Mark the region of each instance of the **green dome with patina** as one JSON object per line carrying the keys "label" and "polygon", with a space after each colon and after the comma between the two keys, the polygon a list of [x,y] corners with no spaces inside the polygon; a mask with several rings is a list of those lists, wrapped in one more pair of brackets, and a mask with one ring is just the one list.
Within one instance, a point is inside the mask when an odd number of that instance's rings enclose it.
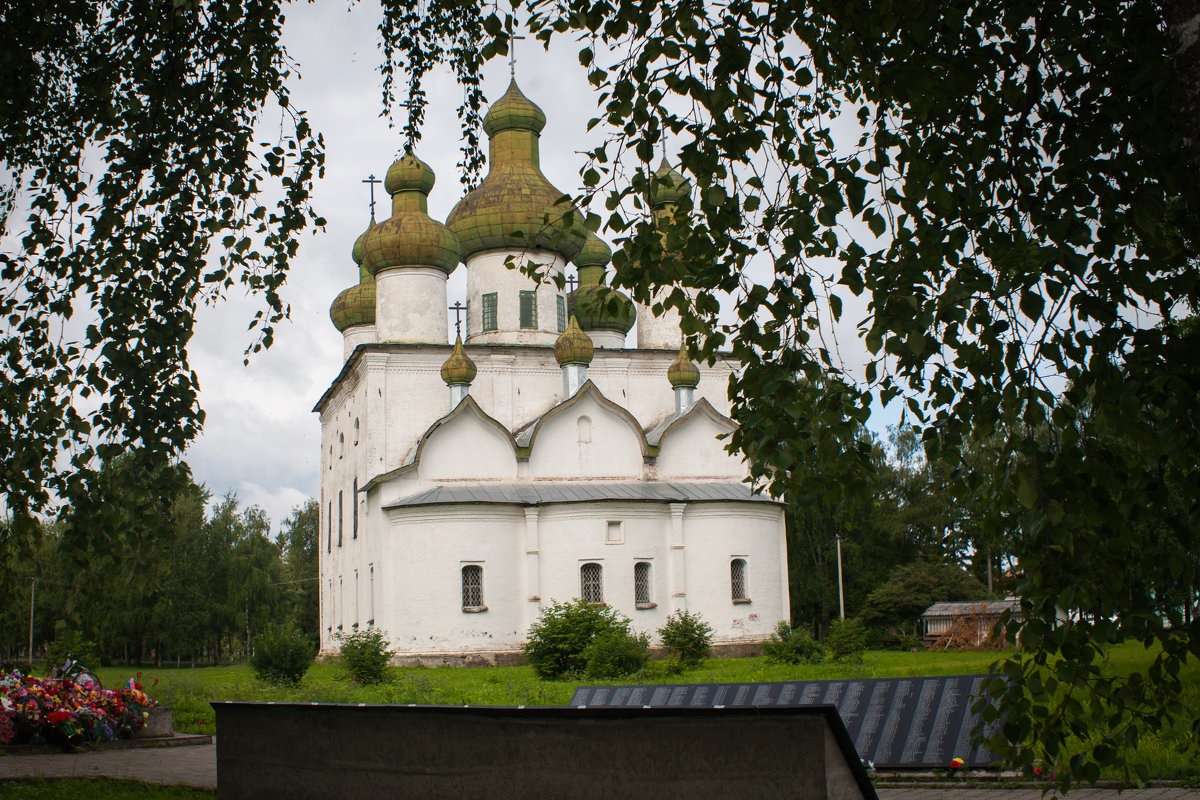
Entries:
{"label": "green dome with patina", "polygon": [[671,167],[665,157],[655,172],[650,185],[649,198],[652,208],[658,208],[666,205],[677,204],[684,198],[690,196],[692,187],[690,182],[680,173]]}
{"label": "green dome with patina", "polygon": [[594,233],[589,232],[584,246],[574,259],[579,275],[580,285],[569,297],[571,309],[583,331],[601,330],[628,333],[637,318],[633,300],[619,291],[604,285],[605,268],[611,259],[611,248]]}
{"label": "green dome with patina", "polygon": [[363,266],[372,276],[382,270],[408,267],[436,268],[450,274],[459,264],[459,241],[454,232],[428,215],[427,196],[435,181],[431,168],[410,152],[406,153],[389,168],[384,184],[392,198],[392,215],[369,230],[362,244]]}
{"label": "green dome with patina", "polygon": [[578,364],[585,365],[590,364],[594,356],[594,346],[590,337],[580,328],[576,317],[572,316],[566,329],[557,339],[554,346],[555,359],[559,365]]}
{"label": "green dome with patina", "polygon": [[[475,254],[492,250],[523,250],[532,246],[561,254],[567,260],[573,259],[584,245],[587,232],[582,224],[580,212],[568,202],[560,203],[565,194],[550,184],[540,170],[539,133],[545,123],[545,113],[523,95],[514,81],[504,96],[493,105],[484,121],[484,128],[490,139],[489,171],[482,183],[459,202],[447,219],[447,225],[459,237],[461,257],[464,261]],[[563,221],[563,214],[570,212],[570,221]]]}
{"label": "green dome with patina", "polygon": [[343,332],[352,327],[368,325],[374,325],[376,309],[376,285],[372,279],[340,292],[330,307],[330,319],[339,332]]}
{"label": "green dome with patina", "polygon": [[352,258],[354,262],[360,269],[360,281],[370,278],[370,274],[363,266],[363,245],[367,236],[376,224],[373,216],[366,230],[355,240],[352,250]]}
{"label": "green dome with patina", "polygon": [[441,368],[441,376],[446,385],[469,385],[477,375],[477,367],[465,352],[462,341],[461,336],[458,336],[451,354]]}
{"label": "green dome with patina", "polygon": [[700,380],[700,372],[697,366],[689,359],[685,345],[681,343],[678,358],[668,367],[667,376],[670,383],[674,388],[696,388]]}

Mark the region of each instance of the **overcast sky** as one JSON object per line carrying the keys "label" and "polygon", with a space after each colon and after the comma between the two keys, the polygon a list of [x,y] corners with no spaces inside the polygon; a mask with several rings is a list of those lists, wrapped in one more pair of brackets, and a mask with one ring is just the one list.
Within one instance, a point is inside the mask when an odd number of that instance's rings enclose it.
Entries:
{"label": "overcast sky", "polygon": [[[304,236],[282,296],[291,306],[291,320],[279,325],[270,351],[253,355],[248,366],[242,366],[243,351],[250,339],[246,329],[258,302],[236,297],[216,308],[203,309],[189,352],[201,382],[201,403],[207,414],[204,432],[185,455],[195,475],[217,497],[234,490],[244,505],[259,505],[270,515],[275,530],[295,505],[318,493],[320,425],[311,408],[342,367],[342,338],[329,321],[328,309],[337,293],[357,281],[357,270],[350,256],[352,244],[369,221],[367,175],[383,176],[401,148],[402,136],[381,117],[377,6],[368,2],[351,7],[326,2],[289,6],[284,41],[301,77],[292,84],[292,105],[305,110],[326,141],[326,175],[314,188],[314,206],[327,221],[325,230]],[[597,99],[571,46],[560,46],[546,54],[539,43],[518,42],[516,74],[523,92],[546,112],[548,121],[541,138],[541,166],[551,183],[565,192],[578,191],[582,152],[596,143],[586,132],[586,121],[597,114]],[[430,197],[429,214],[443,222],[463,192],[456,169],[459,158],[459,123],[455,114],[463,94],[447,72],[430,76],[426,89],[430,105],[417,155],[432,167],[438,179]],[[484,90],[488,101],[500,98],[510,80],[507,62],[497,60],[486,68]],[[465,298],[465,270],[460,266],[448,283],[449,303]],[[390,214],[386,196],[377,186],[377,218]]]}

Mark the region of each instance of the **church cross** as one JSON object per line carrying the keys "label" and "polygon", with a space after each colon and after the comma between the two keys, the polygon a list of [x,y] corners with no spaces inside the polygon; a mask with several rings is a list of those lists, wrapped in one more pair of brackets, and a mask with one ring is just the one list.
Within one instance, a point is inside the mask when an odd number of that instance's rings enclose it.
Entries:
{"label": "church cross", "polygon": [[573,274],[566,279],[566,283],[569,288],[570,293],[574,292],[578,286],[580,282],[576,274]]}
{"label": "church cross", "polygon": [[456,300],[455,304],[454,304],[448,308],[455,313],[456,337],[461,335],[461,314],[466,311],[466,307],[460,301]]}
{"label": "church cross", "polygon": [[372,174],[366,179],[361,182],[369,184],[370,190],[370,205],[371,219],[375,220],[375,208],[374,185],[382,182]]}
{"label": "church cross", "polygon": [[515,80],[515,65],[516,61],[515,56],[515,41],[525,39],[526,37],[519,35],[513,35],[509,37],[510,41],[509,47],[510,75]]}

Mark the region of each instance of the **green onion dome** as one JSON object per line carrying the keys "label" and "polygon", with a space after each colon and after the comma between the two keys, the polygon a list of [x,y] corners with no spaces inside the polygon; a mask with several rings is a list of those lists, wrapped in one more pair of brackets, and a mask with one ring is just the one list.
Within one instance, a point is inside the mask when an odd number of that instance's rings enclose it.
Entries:
{"label": "green onion dome", "polygon": [[700,373],[698,368],[688,357],[685,345],[681,343],[679,354],[677,358],[670,366],[667,371],[667,376],[670,383],[674,388],[696,388],[700,380]]}
{"label": "green onion dome", "polygon": [[375,324],[376,306],[376,285],[372,279],[340,292],[335,299],[330,309],[330,319],[340,333],[351,327]]}
{"label": "green onion dome", "polygon": [[367,236],[376,224],[373,216],[366,230],[355,240],[352,251],[352,258],[355,264],[359,266],[360,270],[360,282],[372,279],[370,274],[363,266],[363,245]]}
{"label": "green onion dome", "polygon": [[676,204],[684,198],[689,196],[692,188],[690,183],[681,173],[671,168],[664,156],[661,164],[655,172],[650,186],[649,199],[652,207],[657,209],[663,206]]}
{"label": "green onion dome", "polygon": [[592,361],[594,354],[594,347],[591,339],[579,326],[576,317],[572,316],[567,328],[557,339],[554,346],[555,357],[558,365],[578,364],[587,365]]}
{"label": "green onion dome", "polygon": [[362,244],[363,266],[372,276],[383,270],[398,267],[434,267],[450,274],[459,264],[459,240],[451,230],[428,216],[427,197],[434,183],[434,175],[430,167],[408,151],[388,169],[384,186],[392,197],[392,215],[369,230]]}
{"label": "green onion dome", "polygon": [[611,251],[607,244],[595,234],[589,232],[583,248],[573,260],[579,272],[580,286],[570,296],[572,312],[577,318],[581,329],[585,331],[602,330],[626,333],[632,328],[636,318],[636,311],[631,299],[619,291],[605,286],[604,281],[605,268],[611,259]]}
{"label": "green onion dome", "polygon": [[451,355],[444,363],[441,369],[441,377],[447,385],[459,385],[472,383],[477,374],[477,367],[465,352],[462,341],[461,336],[458,336]]}
{"label": "green onion dome", "polygon": [[[557,252],[570,261],[583,247],[587,233],[581,222],[582,214],[572,205],[558,202],[565,194],[550,184],[540,170],[539,133],[545,124],[545,113],[523,95],[514,80],[504,96],[492,106],[484,120],[484,129],[490,140],[489,173],[478,187],[461,200],[448,217],[447,224],[461,242],[460,254],[463,260],[484,251],[523,249],[531,246]],[[571,211],[571,221],[565,224],[561,216]]]}

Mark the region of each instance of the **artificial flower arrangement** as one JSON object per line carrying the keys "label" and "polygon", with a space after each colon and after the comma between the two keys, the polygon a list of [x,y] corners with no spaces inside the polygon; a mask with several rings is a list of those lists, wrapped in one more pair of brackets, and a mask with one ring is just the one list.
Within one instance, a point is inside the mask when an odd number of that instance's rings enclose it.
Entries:
{"label": "artificial flower arrangement", "polygon": [[56,744],[69,747],[89,742],[101,742],[128,737],[144,726],[155,701],[144,693],[141,685],[131,678],[127,686],[116,690],[105,690],[92,681],[76,681],[73,677],[53,678],[37,678],[14,673],[0,673],[0,744]]}

